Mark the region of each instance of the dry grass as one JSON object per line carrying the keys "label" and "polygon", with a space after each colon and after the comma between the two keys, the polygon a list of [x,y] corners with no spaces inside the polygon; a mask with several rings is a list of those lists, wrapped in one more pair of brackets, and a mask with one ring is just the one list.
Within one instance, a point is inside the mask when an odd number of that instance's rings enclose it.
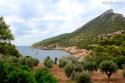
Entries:
{"label": "dry grass", "polygon": [[123,78],[122,74],[122,70],[118,70],[117,72],[112,75],[110,80],[108,80],[107,76],[99,71],[95,72],[92,73],[92,77],[93,83],[125,83],[125,78]]}
{"label": "dry grass", "polygon": [[50,70],[52,74],[56,77],[57,77],[57,78],[59,82],[60,83],[73,83],[69,81],[71,80],[70,79],[66,77],[64,72],[58,65],[54,65],[52,69]]}

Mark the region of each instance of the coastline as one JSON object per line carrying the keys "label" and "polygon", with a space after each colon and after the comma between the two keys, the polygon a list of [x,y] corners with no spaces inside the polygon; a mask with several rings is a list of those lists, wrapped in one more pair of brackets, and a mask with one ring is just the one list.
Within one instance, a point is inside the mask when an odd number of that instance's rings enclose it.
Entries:
{"label": "coastline", "polygon": [[34,48],[38,48],[42,50],[63,50],[69,53],[74,57],[78,57],[83,58],[91,53],[92,52],[85,49],[79,49],[79,48],[75,46],[63,47],[59,47],[51,48],[53,47],[49,48],[40,46],[38,47],[32,47]]}

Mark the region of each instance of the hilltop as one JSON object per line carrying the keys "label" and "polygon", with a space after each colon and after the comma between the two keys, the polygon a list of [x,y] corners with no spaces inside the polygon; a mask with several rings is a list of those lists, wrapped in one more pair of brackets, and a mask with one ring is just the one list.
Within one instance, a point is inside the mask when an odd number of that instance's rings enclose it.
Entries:
{"label": "hilltop", "polygon": [[85,48],[87,46],[92,44],[96,42],[96,38],[100,35],[106,34],[107,33],[111,33],[122,30],[125,30],[125,18],[122,14],[114,13],[112,9],[108,10],[103,13],[97,17],[87,23],[73,32],[72,33],[68,33],[57,36],[44,40],[38,42],[34,44],[33,43],[33,47],[50,48],[56,48],[63,47],[76,46],[80,48]]}

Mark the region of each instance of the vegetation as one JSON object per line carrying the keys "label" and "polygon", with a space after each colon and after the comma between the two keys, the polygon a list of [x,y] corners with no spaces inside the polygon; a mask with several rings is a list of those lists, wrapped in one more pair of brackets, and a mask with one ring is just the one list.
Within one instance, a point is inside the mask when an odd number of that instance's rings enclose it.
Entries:
{"label": "vegetation", "polygon": [[48,72],[46,69],[39,69],[35,71],[35,79],[37,83],[57,83],[57,79],[54,77],[49,73]]}
{"label": "vegetation", "polygon": [[107,11],[101,15],[92,20],[86,24],[82,26],[82,27],[71,33],[68,33],[64,34],[51,38],[38,42],[33,45],[34,47],[38,47],[40,46],[53,48],[57,46],[63,47],[72,46],[76,46],[80,48],[88,48],[88,45],[90,45],[96,42],[96,38],[99,36],[104,35],[107,33],[110,33],[118,31],[123,30],[125,29],[125,18],[120,14],[115,13],[111,10],[109,10]]}
{"label": "vegetation", "polygon": [[[49,72],[50,71],[46,71],[43,69],[41,69],[39,73],[39,69],[38,72],[33,72],[35,71],[34,66],[37,66],[39,64],[39,60],[37,59],[35,59],[29,56],[24,57],[20,54],[19,53],[16,49],[16,46],[11,44],[11,40],[15,39],[14,38],[9,29],[9,27],[5,22],[3,18],[4,17],[0,17],[0,83],[57,83],[57,82],[56,78],[52,76]],[[38,78],[43,78],[42,81]]]}
{"label": "vegetation", "polygon": [[117,71],[118,69],[117,65],[113,62],[111,61],[102,61],[104,62],[100,63],[100,69],[102,72],[106,72],[105,73],[108,77],[110,80],[110,76],[113,75],[111,74]]}
{"label": "vegetation", "polygon": [[28,83],[34,83],[35,80],[34,79],[33,74],[31,70],[32,69],[27,66],[24,67],[24,65],[22,65],[18,62],[15,63],[12,58],[8,58],[6,59],[0,60],[0,66],[1,76],[0,74],[1,78],[1,83],[7,83],[5,82],[10,83],[21,83],[19,82]]}
{"label": "vegetation", "polygon": [[4,54],[2,55],[7,56],[9,55],[19,57],[20,55],[18,51],[16,49],[15,45],[13,45],[11,44],[11,40],[15,39],[14,38],[12,34],[11,33],[10,28],[9,30],[9,25],[5,24],[7,23],[5,22],[3,17],[0,17],[0,54]]}
{"label": "vegetation", "polygon": [[49,56],[44,60],[44,64],[46,68],[52,68],[52,67],[54,63],[54,62]]}
{"label": "vegetation", "polygon": [[65,59],[60,59],[59,62],[59,67],[64,68],[66,65],[68,61]]}
{"label": "vegetation", "polygon": [[[45,83],[57,83],[57,82],[56,78],[52,76],[49,72],[50,71],[44,70],[46,69],[32,70],[32,67],[27,64],[23,64],[19,62],[21,61],[19,61],[15,63],[12,58],[9,58],[7,59],[1,60],[0,58],[0,73],[1,71],[0,76],[0,83],[42,83],[40,82]],[[9,59],[9,61],[7,60]]]}
{"label": "vegetation", "polygon": [[[124,75],[124,71],[125,57],[124,52],[125,54],[124,47],[124,43],[125,39],[124,41],[125,34],[123,30],[120,34],[114,34],[110,35],[110,37],[106,35],[104,36],[99,37],[95,40],[97,41],[95,46],[91,49],[92,51],[92,53],[88,56],[83,59],[85,60],[80,61],[76,60],[72,60],[72,59],[68,61],[64,67],[65,72],[67,76],[74,80],[75,80],[75,74],[77,73],[81,73],[83,71],[87,70],[91,72],[95,70],[101,69],[100,70],[103,72],[105,72],[109,79],[112,74],[113,73],[117,71],[119,69],[117,68],[122,69],[123,69],[123,77]],[[61,61],[60,62],[61,64]]]}
{"label": "vegetation", "polygon": [[65,66],[64,70],[67,77],[70,77],[73,72],[74,66],[74,64],[70,63],[69,63]]}
{"label": "vegetation", "polygon": [[[114,13],[110,10],[94,19],[74,32],[61,35],[36,43],[33,45],[34,47],[41,46],[50,48],[59,47],[57,46],[63,47],[72,46],[76,46],[80,48],[84,48],[91,49],[91,52],[92,51],[90,55],[86,57],[82,61],[75,59],[68,60],[66,59],[60,59],[59,62],[59,66],[64,69],[64,71],[67,77],[71,78],[73,80],[77,83],[91,83],[91,73],[94,71],[99,69],[108,76],[109,80],[111,76],[111,75],[119,69],[123,69],[123,75],[125,78],[125,65],[124,67],[125,61],[125,31],[122,29],[125,29],[125,19],[122,15]],[[44,64],[46,68],[38,69],[35,70],[34,67],[38,65],[40,61],[29,56],[24,57],[16,50],[16,46],[12,44],[11,43],[11,42],[14,38],[9,29],[9,27],[5,22],[3,18],[4,17],[0,17],[0,83],[57,83],[57,79],[54,77],[49,73],[48,68],[52,68],[54,61],[49,57],[48,57],[44,60]],[[55,65],[57,62],[57,57],[55,60]]]}
{"label": "vegetation", "polygon": [[93,71],[98,69],[97,66],[97,64],[91,61],[86,61],[82,62],[84,70]]}
{"label": "vegetation", "polygon": [[11,72],[8,74],[8,78],[7,82],[10,83],[35,83],[34,77],[32,73],[33,72],[30,72],[26,70],[16,69],[18,70],[15,70]]}
{"label": "vegetation", "polygon": [[76,73],[75,78],[76,83],[92,83],[91,78],[89,72],[85,71],[78,73]]}

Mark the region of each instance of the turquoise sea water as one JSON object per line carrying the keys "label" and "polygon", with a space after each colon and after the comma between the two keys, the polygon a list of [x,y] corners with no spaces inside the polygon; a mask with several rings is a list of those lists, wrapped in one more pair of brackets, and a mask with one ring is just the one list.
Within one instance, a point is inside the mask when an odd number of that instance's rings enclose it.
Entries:
{"label": "turquoise sea water", "polygon": [[29,46],[17,46],[17,50],[24,56],[33,56],[31,57],[39,59],[40,62],[43,62],[46,57],[49,56],[53,59],[57,57],[58,59],[69,55],[72,55],[67,52],[63,50],[48,50],[36,49],[32,48]]}

